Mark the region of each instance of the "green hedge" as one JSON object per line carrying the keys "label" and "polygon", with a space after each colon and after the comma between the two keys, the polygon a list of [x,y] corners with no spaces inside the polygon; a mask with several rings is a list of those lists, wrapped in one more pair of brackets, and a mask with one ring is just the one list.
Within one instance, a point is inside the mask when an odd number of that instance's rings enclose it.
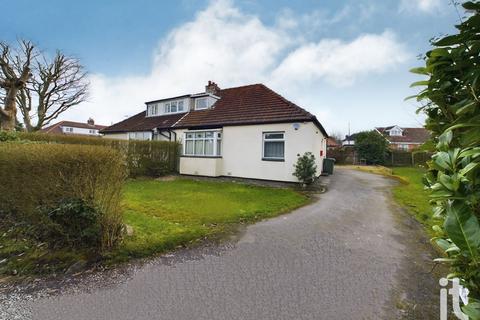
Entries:
{"label": "green hedge", "polygon": [[76,211],[83,213],[88,211],[82,208],[91,208],[99,215],[94,219],[86,218],[98,224],[100,232],[98,246],[102,249],[107,249],[113,247],[121,237],[122,229],[122,214],[120,206],[122,186],[126,177],[126,169],[125,162],[119,152],[111,148],[96,146],[36,143],[30,144],[0,143],[0,215],[7,217],[12,217],[14,222],[24,222],[36,228],[35,234],[39,237],[45,236],[44,231],[51,233],[53,229],[47,227],[54,226],[57,234],[76,229],[64,224],[59,224],[60,218],[65,220],[66,214],[70,214],[72,219],[81,218],[70,212]]}
{"label": "green hedge", "polygon": [[125,156],[130,177],[144,176],[157,177],[176,172],[178,172],[178,168],[180,152],[180,145],[178,142],[158,141],[143,141],[123,140],[109,139],[94,137],[88,137],[35,133],[18,133],[19,138],[23,140],[38,141],[42,141],[51,143],[76,144],[97,145],[108,146],[118,150]]}

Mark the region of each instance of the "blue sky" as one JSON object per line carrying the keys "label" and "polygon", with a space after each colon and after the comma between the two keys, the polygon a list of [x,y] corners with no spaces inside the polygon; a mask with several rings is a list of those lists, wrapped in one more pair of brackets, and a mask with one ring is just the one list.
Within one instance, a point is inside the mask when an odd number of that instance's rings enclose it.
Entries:
{"label": "blue sky", "polygon": [[3,16],[0,22],[0,39],[12,43],[18,38],[26,38],[34,41],[48,54],[53,54],[57,48],[80,59],[90,74],[91,87],[89,101],[65,113],[61,119],[85,121],[90,116],[95,118],[97,123],[110,124],[142,110],[144,101],[185,93],[201,91],[208,80],[214,80],[222,87],[227,87],[262,82],[316,115],[329,132],[347,133],[349,123],[353,131],[388,125],[420,126],[424,117],[415,114],[416,102],[404,102],[403,98],[415,92],[407,86],[418,78],[408,73],[408,69],[420,64],[417,56],[429,48],[428,40],[432,37],[452,32],[458,16],[448,0],[283,1],[243,1],[225,0],[203,1],[184,0],[176,1],[61,1],[57,0],[41,1],[16,0],[5,2],[9,10],[20,14]]}

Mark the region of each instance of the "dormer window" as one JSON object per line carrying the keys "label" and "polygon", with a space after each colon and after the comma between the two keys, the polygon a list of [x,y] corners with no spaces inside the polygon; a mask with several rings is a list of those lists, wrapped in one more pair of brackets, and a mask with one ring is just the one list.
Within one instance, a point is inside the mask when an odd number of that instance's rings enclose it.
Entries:
{"label": "dormer window", "polygon": [[148,106],[147,111],[147,115],[149,116],[153,116],[157,115],[157,114],[159,110],[158,104],[152,104]]}
{"label": "dormer window", "polygon": [[164,105],[164,113],[172,113],[183,112],[184,110],[184,101],[182,100],[178,100],[180,101],[176,101],[166,102]]}
{"label": "dormer window", "polygon": [[390,130],[389,133],[390,136],[402,136],[402,130],[398,128],[394,128]]}
{"label": "dormer window", "polygon": [[200,110],[207,109],[208,107],[208,99],[207,97],[203,97],[201,98],[197,98],[195,101],[195,108],[196,110]]}
{"label": "dormer window", "polygon": [[166,114],[174,113],[178,113],[185,112],[187,108],[187,103],[184,98],[180,100],[174,100],[163,102],[153,103],[149,103],[147,106],[147,116],[158,116]]}

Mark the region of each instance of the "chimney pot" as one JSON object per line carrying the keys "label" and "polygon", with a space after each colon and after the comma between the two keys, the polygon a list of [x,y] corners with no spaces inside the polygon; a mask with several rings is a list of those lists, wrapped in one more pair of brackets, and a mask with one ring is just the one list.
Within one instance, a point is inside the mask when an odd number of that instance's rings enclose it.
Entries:
{"label": "chimney pot", "polygon": [[206,93],[215,94],[220,90],[219,86],[214,82],[209,80],[207,86],[205,87],[205,91]]}

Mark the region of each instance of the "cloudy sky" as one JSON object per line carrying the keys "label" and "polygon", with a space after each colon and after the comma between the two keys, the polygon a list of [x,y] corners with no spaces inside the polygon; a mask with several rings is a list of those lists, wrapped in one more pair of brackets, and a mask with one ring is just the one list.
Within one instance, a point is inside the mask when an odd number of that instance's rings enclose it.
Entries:
{"label": "cloudy sky", "polygon": [[13,43],[18,37],[32,40],[49,55],[59,49],[80,59],[88,71],[91,84],[89,101],[61,115],[61,119],[84,121],[92,116],[97,123],[109,125],[141,111],[145,101],[183,94],[201,92],[208,80],[214,80],[223,88],[254,83],[263,83],[315,114],[329,132],[347,133],[349,122],[352,132],[384,125],[422,126],[423,116],[414,114],[417,107],[414,101],[404,102],[404,98],[414,93],[408,84],[419,79],[407,71],[421,63],[417,56],[429,49],[429,38],[453,32],[453,25],[458,22],[458,15],[448,0],[307,0],[303,1],[277,0],[258,1],[250,0],[191,0],[165,1],[148,0],[98,1],[93,0],[71,1],[57,0],[41,1],[17,0],[4,4],[15,14],[2,16],[0,20],[0,39]]}

